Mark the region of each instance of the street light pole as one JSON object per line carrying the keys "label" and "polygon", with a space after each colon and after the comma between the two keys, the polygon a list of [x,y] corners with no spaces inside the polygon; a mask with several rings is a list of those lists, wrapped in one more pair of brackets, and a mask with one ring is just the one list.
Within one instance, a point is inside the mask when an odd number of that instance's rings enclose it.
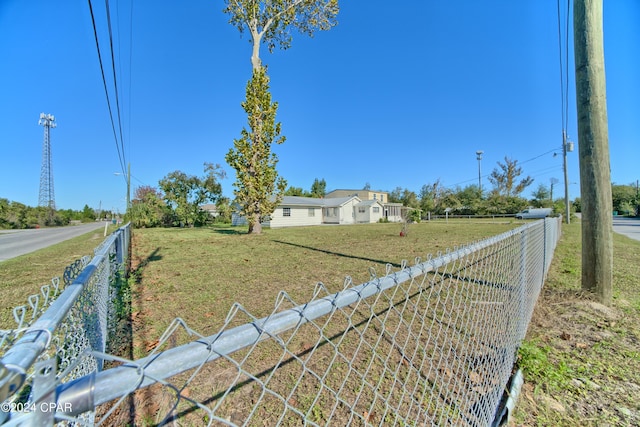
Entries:
{"label": "street light pole", "polygon": [[482,193],[481,174],[481,164],[482,156],[484,152],[481,150],[477,150],[479,151],[476,151],[478,163],[478,185],[481,195]]}

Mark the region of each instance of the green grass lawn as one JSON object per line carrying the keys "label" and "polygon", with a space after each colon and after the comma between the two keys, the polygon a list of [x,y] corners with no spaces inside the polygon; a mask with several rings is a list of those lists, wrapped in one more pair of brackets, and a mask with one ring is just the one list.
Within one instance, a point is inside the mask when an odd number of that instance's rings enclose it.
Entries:
{"label": "green grass lawn", "polygon": [[160,229],[134,230],[133,266],[138,283],[132,286],[132,309],[135,318],[144,317],[145,335],[157,338],[175,317],[183,318],[192,328],[203,334],[217,333],[234,301],[239,303],[258,318],[272,313],[279,292],[284,291],[300,305],[312,298],[315,285],[321,281],[331,293],[343,290],[346,275],[356,284],[369,281],[371,269],[378,275],[385,275],[388,263],[398,270],[403,259],[413,264],[416,257],[424,259],[429,255],[504,232],[519,225],[510,221],[487,221],[451,220],[410,225],[408,237],[400,237],[401,224],[368,224],[349,226],[330,226],[268,229],[260,236],[245,235],[243,230],[236,228]]}

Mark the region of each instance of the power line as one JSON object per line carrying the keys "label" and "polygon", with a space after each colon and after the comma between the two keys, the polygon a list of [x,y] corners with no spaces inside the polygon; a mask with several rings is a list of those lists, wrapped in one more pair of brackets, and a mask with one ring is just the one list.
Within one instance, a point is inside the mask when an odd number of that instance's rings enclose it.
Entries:
{"label": "power line", "polygon": [[117,151],[121,169],[123,175],[126,174],[124,152],[121,152],[121,146],[124,151],[124,146],[118,142],[118,138],[115,126],[111,104],[106,80],[99,42],[95,17],[92,5],[91,0],[88,0],[94,35],[101,73],[109,114],[112,129]]}
{"label": "power line", "polygon": [[[562,149],[562,147],[559,147],[552,149],[543,153],[526,160],[518,163],[520,165],[527,163],[542,157],[551,153],[557,152]],[[478,180],[476,179],[478,178],[471,178],[473,179],[469,179],[447,186],[444,187],[447,188],[454,188],[459,186],[463,184]],[[480,177],[482,178],[486,178],[490,176],[492,174],[485,174]]]}
{"label": "power line", "polygon": [[561,98],[562,131],[566,131],[568,123],[568,106],[569,90],[568,79],[569,75],[568,71],[569,59],[568,54],[569,50],[568,46],[569,32],[569,23],[570,1],[567,0],[566,20],[564,38],[565,44],[564,48],[565,58],[563,62],[563,48],[562,43],[563,39],[561,19],[561,0],[557,0],[558,39],[559,45],[560,82]]}
{"label": "power line", "polygon": [[106,13],[107,23],[109,38],[109,42],[111,57],[113,80],[117,114],[120,139],[120,147],[123,154],[124,164],[127,164],[126,160],[123,137],[121,115],[121,110],[119,100],[119,93],[117,81],[117,77],[113,44],[113,39],[111,19],[110,12],[109,0],[105,0]]}

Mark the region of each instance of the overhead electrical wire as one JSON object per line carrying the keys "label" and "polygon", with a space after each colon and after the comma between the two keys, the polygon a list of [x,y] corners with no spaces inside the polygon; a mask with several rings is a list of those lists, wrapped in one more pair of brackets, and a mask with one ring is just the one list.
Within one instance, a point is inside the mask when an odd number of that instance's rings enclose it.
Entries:
{"label": "overhead electrical wire", "polygon": [[[568,84],[569,74],[568,68],[569,60],[569,50],[568,46],[569,40],[569,27],[570,5],[570,0],[566,0],[566,20],[563,38],[562,24],[561,0],[557,0],[558,41],[559,45],[560,79],[561,103],[561,115],[563,138],[566,138],[566,133],[568,125],[569,93],[569,82]],[[553,152],[561,151],[566,148],[562,146],[553,149],[529,159],[519,163],[521,165],[537,159]],[[477,181],[477,178],[472,178],[447,187],[445,188],[453,188],[465,183]],[[487,178],[491,174],[485,174],[481,178]],[[563,40],[564,38],[564,50],[563,47]]]}
{"label": "overhead electrical wire", "polygon": [[[546,155],[555,152],[559,152],[557,151],[562,150],[562,147],[558,147],[535,156],[522,162],[517,163],[520,165],[530,162]],[[478,177],[459,182],[455,184],[447,186],[444,187],[446,188],[455,188],[461,185],[469,182],[473,182],[477,181]],[[482,178],[486,178],[490,176],[492,174],[485,174],[480,177]],[[557,166],[552,166],[553,169]]]}
{"label": "overhead electrical wire", "polygon": [[569,26],[570,4],[570,0],[567,0],[566,21],[564,30],[564,43],[565,41],[564,51],[565,57],[563,62],[563,41],[561,11],[561,0],[557,0],[557,10],[559,53],[560,73],[561,106],[562,126],[563,135],[566,132],[568,124],[568,109],[569,89],[568,78],[569,50],[568,46],[569,36]]}
{"label": "overhead electrical wire", "polygon": [[131,96],[132,78],[132,62],[133,40],[133,8],[134,0],[130,0],[129,31],[129,64],[128,95],[129,93],[128,102],[128,113],[127,134],[128,147],[129,151],[128,154],[131,154],[132,141],[131,138],[131,128],[132,106],[132,101],[133,97]]}
{"label": "overhead electrical wire", "polygon": [[[112,28],[110,11],[109,0],[105,0],[106,13],[107,23],[109,38],[109,42],[111,57],[113,80],[114,89],[119,132],[120,138],[120,147],[122,151],[123,155],[123,159],[126,160],[123,137],[121,114],[121,111],[119,99],[119,93],[117,81],[117,77],[115,61],[115,57],[113,43],[113,35]],[[128,164],[125,160],[124,165]]]}
{"label": "overhead electrical wire", "polygon": [[124,153],[124,146],[122,142],[118,142],[118,136],[113,118],[113,111],[111,107],[111,101],[109,97],[109,90],[107,87],[107,80],[104,73],[104,66],[102,60],[102,56],[100,52],[100,44],[98,40],[98,29],[97,31],[95,16],[93,12],[93,7],[90,0],[88,0],[89,4],[89,11],[91,14],[91,23],[93,26],[93,33],[96,43],[96,49],[98,53],[98,61],[100,64],[100,72],[102,75],[102,81],[104,88],[104,92],[107,99],[107,106],[109,110],[109,117],[111,120],[111,128],[113,131],[113,135],[116,145],[116,149],[118,152],[118,158],[120,162],[120,169],[122,170],[123,176],[126,176],[126,169],[125,167],[126,163]]}

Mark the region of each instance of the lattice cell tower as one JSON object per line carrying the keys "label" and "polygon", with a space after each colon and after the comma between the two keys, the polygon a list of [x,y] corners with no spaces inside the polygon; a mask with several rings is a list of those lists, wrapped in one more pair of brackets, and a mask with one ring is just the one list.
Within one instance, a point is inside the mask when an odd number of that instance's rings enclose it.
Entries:
{"label": "lattice cell tower", "polygon": [[49,114],[41,113],[38,124],[44,126],[44,137],[43,144],[42,163],[40,179],[39,200],[39,206],[48,207],[55,210],[55,203],[53,177],[51,157],[50,130],[51,129],[56,127],[55,118],[53,115]]}

